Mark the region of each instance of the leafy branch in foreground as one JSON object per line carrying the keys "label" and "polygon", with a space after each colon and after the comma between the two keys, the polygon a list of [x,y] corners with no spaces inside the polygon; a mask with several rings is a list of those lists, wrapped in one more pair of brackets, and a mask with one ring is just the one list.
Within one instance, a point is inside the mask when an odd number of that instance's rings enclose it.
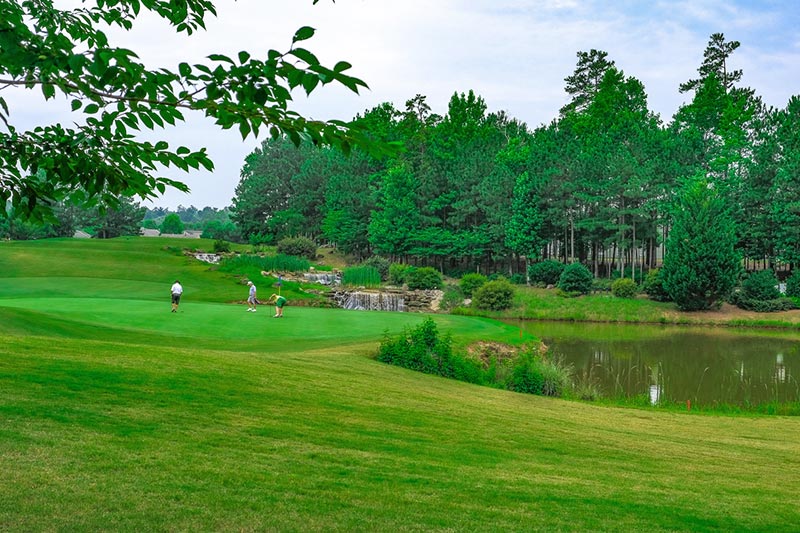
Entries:
{"label": "leafy branch in foreground", "polygon": [[[188,192],[185,184],[157,175],[160,168],[214,169],[205,149],[194,151],[182,146],[172,150],[166,140],[153,143],[136,140],[135,132],[172,126],[183,121],[185,110],[201,112],[223,129],[237,128],[243,139],[266,131],[274,138],[287,136],[297,145],[305,139],[316,145],[329,145],[348,152],[355,144],[379,151],[353,123],[308,120],[288,107],[293,89],[303,89],[308,95],[321,85],[336,82],[357,93],[366,83],[345,73],[352,66],[342,60],[329,69],[310,51],[299,45],[314,36],[314,28],[303,27],[295,32],[288,52],[268,51],[265,59],[253,58],[246,50],[233,57],[212,53],[203,64],[180,63],[175,70],[147,68],[132,50],[112,46],[102,28],[130,30],[143,10],[157,14],[180,33],[191,34],[205,27],[205,16],[217,14],[211,0],[86,0],[83,7],[67,10],[54,8],[52,0],[0,0],[0,129],[0,178],[0,205],[10,205],[17,214],[39,218],[49,213],[51,204],[62,201],[116,204],[119,196],[155,197],[169,186]],[[73,113],[83,113],[82,123],[70,128],[59,124],[19,132],[11,120],[11,110],[2,92],[16,88],[39,90],[46,101],[62,96],[68,99]]]}

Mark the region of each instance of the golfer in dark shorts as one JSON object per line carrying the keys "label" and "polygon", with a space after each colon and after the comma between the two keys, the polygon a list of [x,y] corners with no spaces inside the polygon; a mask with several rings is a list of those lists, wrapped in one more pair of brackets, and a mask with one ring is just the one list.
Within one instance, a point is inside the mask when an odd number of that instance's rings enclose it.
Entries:
{"label": "golfer in dark shorts", "polygon": [[172,312],[176,313],[178,308],[183,290],[182,286],[178,280],[175,281],[171,288],[171,294]]}
{"label": "golfer in dark shorts", "polygon": [[283,315],[283,308],[287,301],[286,298],[273,293],[270,298],[270,301],[274,301],[276,310],[276,315],[275,313],[274,318],[281,318]]}

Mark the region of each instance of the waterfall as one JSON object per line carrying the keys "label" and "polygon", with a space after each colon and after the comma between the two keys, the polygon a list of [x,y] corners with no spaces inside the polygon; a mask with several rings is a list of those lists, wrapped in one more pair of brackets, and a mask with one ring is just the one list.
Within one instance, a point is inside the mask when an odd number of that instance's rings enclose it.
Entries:
{"label": "waterfall", "polygon": [[402,311],[406,311],[405,299],[402,295],[393,293],[381,292],[377,292],[356,291],[354,292],[338,292],[334,294],[334,298],[339,306],[345,309],[356,310]]}
{"label": "waterfall", "polygon": [[317,272],[313,273],[304,273],[303,275],[305,280],[309,282],[322,284],[325,285],[336,285],[341,283],[341,275],[333,273],[325,272]]}

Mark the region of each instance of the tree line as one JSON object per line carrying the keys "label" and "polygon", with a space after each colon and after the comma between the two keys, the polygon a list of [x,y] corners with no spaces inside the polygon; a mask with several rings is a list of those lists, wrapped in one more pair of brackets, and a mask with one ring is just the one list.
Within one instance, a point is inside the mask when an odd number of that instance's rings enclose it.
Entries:
{"label": "tree line", "polygon": [[274,242],[286,236],[303,235],[333,244],[345,252],[362,258],[376,254],[453,271],[519,271],[526,262],[549,258],[586,263],[596,276],[651,268],[660,263],[680,191],[700,177],[724,200],[735,235],[737,252],[752,266],[797,262],[800,230],[800,98],[793,96],[782,110],[767,106],[753,89],[740,85],[744,73],[731,68],[730,57],[741,44],[718,33],[711,36],[696,78],[681,84],[679,90],[692,96],[666,123],[648,107],[644,84],[620,70],[604,51],[578,52],[576,69],[565,80],[570,99],[552,122],[532,129],[503,112],[489,112],[483,99],[471,91],[452,95],[445,115],[433,114],[422,94],[409,99],[402,110],[387,102],[356,117],[355,122],[375,140],[403,147],[396,155],[378,157],[356,149],[349,156],[280,138],[266,140],[246,158],[231,209],[243,239],[253,242]]}

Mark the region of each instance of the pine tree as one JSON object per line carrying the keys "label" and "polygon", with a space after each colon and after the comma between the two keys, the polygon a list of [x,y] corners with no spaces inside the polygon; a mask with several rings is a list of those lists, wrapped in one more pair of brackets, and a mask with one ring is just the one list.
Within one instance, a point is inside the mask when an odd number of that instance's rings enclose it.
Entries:
{"label": "pine tree", "polygon": [[736,241],[735,227],[724,199],[719,194],[704,178],[692,180],[685,186],[674,212],[673,223],[667,243],[662,273],[666,290],[681,310],[688,311],[713,309],[718,306],[730,293],[737,281],[740,270],[740,258],[735,249]]}

